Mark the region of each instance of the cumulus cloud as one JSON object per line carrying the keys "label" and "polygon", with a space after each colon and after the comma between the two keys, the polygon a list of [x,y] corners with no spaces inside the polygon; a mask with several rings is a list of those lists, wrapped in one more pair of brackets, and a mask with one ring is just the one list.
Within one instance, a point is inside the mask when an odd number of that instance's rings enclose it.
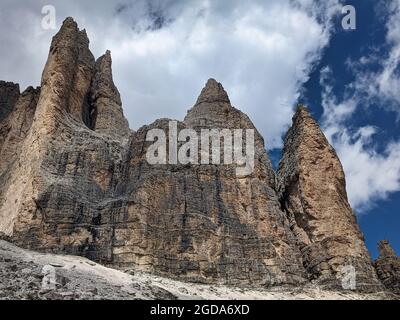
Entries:
{"label": "cumulus cloud", "polygon": [[[351,119],[359,108],[383,108],[399,112],[400,96],[400,75],[398,71],[400,64],[400,27],[398,23],[400,19],[400,1],[396,0],[389,3],[387,7],[388,12],[387,31],[386,41],[389,48],[388,54],[385,59],[379,59],[374,53],[369,56],[362,57],[358,62],[348,61],[349,68],[357,73],[357,81],[348,85],[342,100],[337,99],[333,91],[332,82],[334,78],[332,71],[329,67],[323,68],[321,72],[320,83],[324,89],[322,95],[324,113],[322,119],[323,129],[328,139],[335,148],[343,165],[346,175],[348,196],[350,202],[357,213],[365,213],[372,207],[377,200],[385,199],[392,193],[400,190],[400,141],[389,141],[379,148],[384,151],[379,152],[374,138],[380,129],[369,125],[357,128],[351,127]],[[368,66],[378,62],[378,71],[371,71]]]}
{"label": "cumulus cloud", "polygon": [[[321,56],[321,50],[328,44],[331,30],[331,18],[339,11],[338,0],[320,1],[309,0],[229,1],[216,1],[198,0],[184,1],[138,0],[115,3],[108,1],[87,2],[83,1],[53,1],[57,13],[58,27],[65,16],[73,16],[81,27],[86,28],[91,42],[91,48],[96,57],[107,49],[111,50],[113,58],[114,79],[121,93],[125,112],[132,128],[137,128],[160,117],[183,118],[188,108],[192,106],[206,80],[211,76],[223,83],[234,105],[248,114],[265,137],[267,148],[280,147],[282,135],[290,124],[293,106],[298,98],[301,85],[308,80],[308,73]],[[24,1],[23,3],[7,0],[1,2],[0,25],[3,31],[0,36],[3,48],[0,59],[1,78],[18,82],[23,86],[38,84],[51,38],[54,32],[41,29],[41,6],[48,4],[44,1]]]}

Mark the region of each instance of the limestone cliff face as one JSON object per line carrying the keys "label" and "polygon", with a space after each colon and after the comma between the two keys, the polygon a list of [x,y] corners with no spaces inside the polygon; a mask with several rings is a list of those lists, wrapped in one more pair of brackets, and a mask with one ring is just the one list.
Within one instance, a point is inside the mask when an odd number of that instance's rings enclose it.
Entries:
{"label": "limestone cliff face", "polygon": [[363,237],[347,199],[344,173],[340,161],[317,124],[305,107],[300,106],[293,118],[293,124],[286,136],[284,146],[284,154],[279,166],[278,175],[280,196],[283,209],[287,214],[291,223],[291,228],[298,240],[298,245],[302,253],[304,265],[310,276],[327,285],[335,285],[339,281],[342,268],[347,265],[354,267],[357,274],[357,286],[374,289],[378,283]]}
{"label": "limestone cliff face", "polygon": [[286,138],[285,153],[277,177],[265,150],[264,140],[246,115],[231,105],[228,95],[220,83],[210,79],[183,121],[177,122],[177,130],[192,128],[200,133],[202,129],[254,129],[254,170],[247,174],[236,174],[237,164],[149,164],[146,155],[151,143],[145,140],[150,129],[162,129],[169,137],[170,119],[161,119],[132,133],[123,114],[121,98],[112,78],[110,51],[95,61],[85,32],[79,30],[72,18],[67,18],[52,42],[40,89],[29,88],[20,95],[18,85],[0,82],[1,119],[0,209],[0,231],[21,246],[39,250],[78,254],[115,267],[139,269],[191,281],[214,283],[270,285],[299,285],[313,279],[324,280],[332,286],[340,287],[339,273],[348,263],[356,268],[358,290],[372,290],[380,288],[360,232],[346,198],[344,175],[339,161],[316,124],[304,109],[300,109]]}
{"label": "limestone cliff face", "polygon": [[400,259],[395,252],[387,240],[383,240],[379,242],[379,256],[375,263],[376,270],[379,278],[387,289],[392,291],[400,295]]}

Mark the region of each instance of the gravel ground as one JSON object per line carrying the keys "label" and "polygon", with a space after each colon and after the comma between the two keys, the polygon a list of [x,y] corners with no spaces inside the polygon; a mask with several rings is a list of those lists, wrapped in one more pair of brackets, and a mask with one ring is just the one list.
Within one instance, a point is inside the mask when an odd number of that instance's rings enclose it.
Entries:
{"label": "gravel ground", "polygon": [[0,300],[15,299],[60,299],[64,300],[79,299],[89,300],[98,299],[225,299],[233,300],[238,299],[296,299],[300,300],[313,299],[397,299],[394,295],[382,293],[368,294],[361,294],[349,291],[327,291],[311,286],[299,288],[276,288],[265,290],[259,290],[218,285],[205,285],[178,281],[140,272],[125,273],[118,270],[105,267],[82,257],[39,253],[19,248],[5,241],[0,240]]}

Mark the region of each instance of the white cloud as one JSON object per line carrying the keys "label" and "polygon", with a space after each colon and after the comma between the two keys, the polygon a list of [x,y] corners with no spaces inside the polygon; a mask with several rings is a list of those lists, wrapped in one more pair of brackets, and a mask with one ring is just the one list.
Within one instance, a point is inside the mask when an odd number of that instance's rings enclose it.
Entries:
{"label": "white cloud", "polygon": [[[126,1],[116,5],[109,1],[98,1],[94,4],[82,1],[53,1],[57,11],[58,25],[65,16],[73,16],[82,28],[87,30],[95,56],[99,56],[107,49],[111,50],[113,58],[114,79],[121,93],[125,111],[131,126],[135,129],[160,117],[183,118],[188,108],[192,106],[206,80],[211,76],[223,83],[234,105],[248,114],[264,136],[268,148],[281,147],[281,136],[290,124],[292,115],[292,108],[298,97],[301,84],[307,81],[311,67],[319,59],[322,49],[329,42],[330,19],[334,13],[339,11],[337,4],[339,0],[320,1],[308,0],[297,1],[285,0],[255,1],[211,1],[203,0],[181,1],[142,1]],[[2,50],[0,61],[1,78],[21,82],[23,86],[37,84],[46,58],[52,32],[40,30],[41,7],[46,1],[24,1],[23,5],[14,1],[2,1],[0,25],[4,31],[0,36],[0,42],[5,43],[8,50]]]}

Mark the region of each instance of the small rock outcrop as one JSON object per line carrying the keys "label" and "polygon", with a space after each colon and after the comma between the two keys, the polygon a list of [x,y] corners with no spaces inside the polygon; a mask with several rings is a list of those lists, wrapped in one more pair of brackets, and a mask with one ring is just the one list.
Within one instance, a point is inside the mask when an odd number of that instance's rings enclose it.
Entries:
{"label": "small rock outcrop", "polygon": [[378,246],[379,250],[379,256],[375,262],[375,266],[379,278],[387,289],[400,295],[400,257],[398,257],[388,241],[386,240],[380,241]]}
{"label": "small rock outcrop", "polygon": [[[95,61],[89,49],[89,41],[84,30],[80,30],[72,18],[67,18],[52,42],[39,89],[29,88],[20,95],[18,85],[0,82],[0,100],[3,110],[0,120],[0,152],[2,160],[0,167],[0,233],[22,247],[43,251],[80,255],[112,267],[150,272],[186,281],[266,287],[287,285],[298,286],[312,282],[332,288],[342,288],[343,267],[352,267],[357,275],[356,289],[360,291],[376,291],[382,289],[346,195],[344,174],[338,158],[316,123],[304,108],[300,108],[286,137],[284,154],[278,173],[274,171],[265,149],[264,140],[247,115],[231,105],[228,95],[221,84],[211,78],[182,122],[162,118],[133,132],[123,114],[120,95],[113,81],[110,51]],[[149,164],[146,154],[152,144],[146,137],[153,128],[166,133],[167,154],[171,153],[170,130],[192,129],[200,134],[203,129],[226,129],[229,135],[236,130],[249,130],[254,133],[254,168],[248,173],[238,174],[239,163],[200,162]],[[217,141],[230,140],[221,135]],[[225,148],[220,155],[224,159]]]}

